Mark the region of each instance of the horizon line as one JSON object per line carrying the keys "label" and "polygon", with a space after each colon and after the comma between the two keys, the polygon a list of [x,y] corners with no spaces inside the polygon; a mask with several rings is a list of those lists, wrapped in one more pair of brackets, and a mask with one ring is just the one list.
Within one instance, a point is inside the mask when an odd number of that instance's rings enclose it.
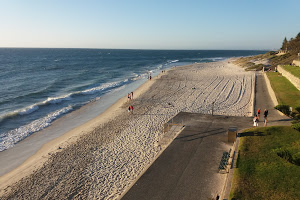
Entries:
{"label": "horizon line", "polygon": [[204,50],[219,51],[257,51],[277,51],[273,49],[169,49],[165,48],[167,49],[145,48],[98,48],[80,47],[0,47],[0,49],[85,49],[104,50],[171,50],[178,51],[182,50],[191,51],[200,51]]}

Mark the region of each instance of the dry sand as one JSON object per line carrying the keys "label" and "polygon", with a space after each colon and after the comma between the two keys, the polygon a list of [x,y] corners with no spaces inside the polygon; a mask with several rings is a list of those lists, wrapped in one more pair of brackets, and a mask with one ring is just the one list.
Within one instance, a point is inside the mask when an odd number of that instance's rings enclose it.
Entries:
{"label": "dry sand", "polygon": [[[211,63],[203,63],[174,68],[147,82],[134,92],[134,100],[127,102],[127,97],[123,98],[98,117],[43,146],[41,150],[16,169],[0,178],[0,194],[2,198],[9,199],[65,199],[69,198],[80,199],[118,199],[140,175],[155,159],[163,149],[158,143],[164,136],[163,131],[163,125],[180,111],[210,114],[213,101],[214,103],[214,114],[241,116],[251,116],[253,108],[252,94],[254,74],[246,71],[226,61]],[[134,106],[134,114],[129,114],[126,110],[130,104]]]}

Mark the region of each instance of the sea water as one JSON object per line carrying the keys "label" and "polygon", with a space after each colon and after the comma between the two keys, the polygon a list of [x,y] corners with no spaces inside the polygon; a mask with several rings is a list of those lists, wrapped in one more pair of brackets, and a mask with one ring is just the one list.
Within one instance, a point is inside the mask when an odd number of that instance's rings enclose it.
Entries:
{"label": "sea water", "polygon": [[161,71],[171,67],[189,64],[197,62],[210,62],[222,60],[231,57],[247,56],[265,53],[264,51],[236,50],[213,50],[127,50],[105,49],[68,49],[0,48],[0,152],[10,148],[25,138],[50,126],[59,118],[70,115],[84,106],[91,104],[93,108],[75,120],[74,117],[66,117],[66,123],[69,123],[69,128],[75,127],[98,115],[102,112],[120,97],[133,90],[146,81],[150,74],[154,76]]}

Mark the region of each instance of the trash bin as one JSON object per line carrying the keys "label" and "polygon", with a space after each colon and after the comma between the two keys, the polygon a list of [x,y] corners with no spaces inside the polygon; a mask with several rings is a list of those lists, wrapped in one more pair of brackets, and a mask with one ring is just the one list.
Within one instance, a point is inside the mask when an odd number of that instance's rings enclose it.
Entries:
{"label": "trash bin", "polygon": [[236,141],[237,131],[237,127],[230,127],[228,130],[228,142],[235,142]]}

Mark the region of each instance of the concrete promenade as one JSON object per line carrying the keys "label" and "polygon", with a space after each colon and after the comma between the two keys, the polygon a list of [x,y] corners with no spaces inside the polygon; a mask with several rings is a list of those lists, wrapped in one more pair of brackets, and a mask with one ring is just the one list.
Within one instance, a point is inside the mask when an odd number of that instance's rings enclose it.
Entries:
{"label": "concrete promenade", "polygon": [[237,117],[217,116],[189,113],[179,113],[174,119],[174,121],[183,121],[186,126],[184,130],[180,133],[170,145],[152,165],[136,183],[122,199],[134,200],[143,199],[153,199],[157,200],[162,199],[178,200],[187,199],[203,199],[214,198],[223,192],[227,174],[219,174],[218,167],[224,151],[228,151],[233,145],[227,142],[227,131],[229,127],[237,126],[240,130],[252,126],[252,118],[246,117]]}

